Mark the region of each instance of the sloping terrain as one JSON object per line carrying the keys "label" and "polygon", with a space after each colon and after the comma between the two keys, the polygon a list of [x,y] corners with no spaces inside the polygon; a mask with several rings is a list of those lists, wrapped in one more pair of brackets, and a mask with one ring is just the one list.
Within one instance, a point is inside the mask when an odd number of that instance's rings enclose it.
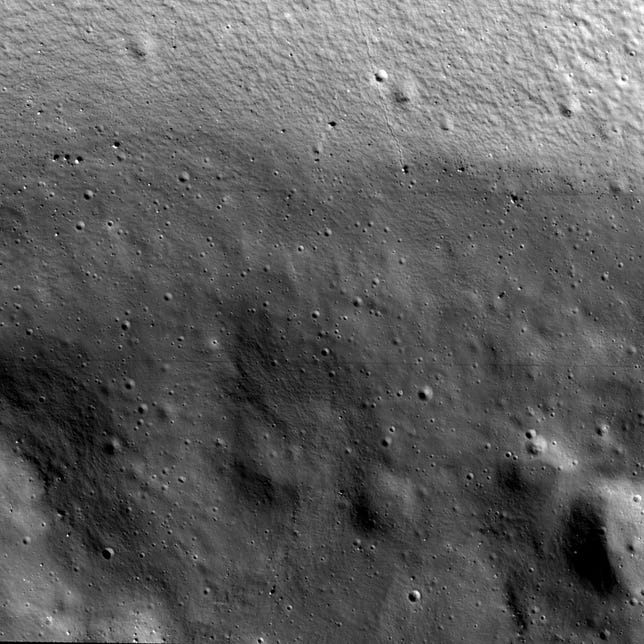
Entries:
{"label": "sloping terrain", "polygon": [[[573,7],[569,17],[524,3],[516,10],[532,19],[501,39],[512,15],[504,3],[478,40],[473,27],[493,15],[469,6],[421,10],[395,3],[378,13],[367,5],[163,4],[153,10],[137,5],[41,7],[8,3],[1,77],[3,178],[0,196],[0,375],[1,639],[78,641],[305,642],[641,642],[644,586],[643,460],[644,448],[642,198],[637,159],[638,103],[625,70],[616,88],[607,89],[616,68],[637,72],[638,11],[601,13],[596,5]],[[554,28],[546,37],[534,35],[541,22]],[[579,74],[564,81],[566,64]],[[613,47],[604,66],[601,47]]]}

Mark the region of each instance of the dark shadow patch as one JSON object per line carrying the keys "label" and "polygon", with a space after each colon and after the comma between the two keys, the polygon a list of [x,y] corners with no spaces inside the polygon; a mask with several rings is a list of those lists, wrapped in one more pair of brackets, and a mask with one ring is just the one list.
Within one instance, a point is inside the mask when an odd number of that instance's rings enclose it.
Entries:
{"label": "dark shadow patch", "polygon": [[395,104],[400,105],[406,105],[410,103],[411,99],[410,95],[401,88],[396,88],[392,93],[392,97]]}
{"label": "dark shadow patch", "polygon": [[372,508],[367,495],[360,491],[352,500],[350,510],[351,522],[355,529],[364,534],[380,533],[386,531],[380,514]]}
{"label": "dark shadow patch", "polygon": [[[82,356],[59,340],[48,338],[46,348],[32,346],[29,352],[26,347],[20,356],[17,351],[0,352],[0,409],[8,422],[2,424],[3,432],[11,436],[19,445],[22,456],[36,468],[49,495],[56,496],[61,488],[77,478],[82,484],[75,489],[79,494],[88,493],[99,485],[97,479],[108,476],[114,467],[114,462],[104,448],[106,440],[116,440],[121,446],[128,441],[112,423],[110,411],[97,388],[80,377]],[[109,491],[113,489],[115,482],[111,483]]]}
{"label": "dark shadow patch", "polygon": [[124,475],[125,467],[134,450],[127,437],[114,422],[111,411],[99,386],[88,372],[89,356],[78,346],[49,336],[26,340],[6,335],[0,348],[0,433],[5,445],[12,445],[16,456],[32,466],[42,483],[45,502],[55,518],[48,536],[48,551],[65,566],[70,568],[77,563],[79,553],[93,558],[94,566],[87,566],[87,575],[105,574],[102,551],[107,547],[113,548],[115,554],[109,563],[111,582],[132,585],[134,579],[152,579],[159,592],[172,596],[172,590],[167,583],[167,568],[173,569],[175,565],[167,560],[157,565],[146,561],[145,569],[139,553],[150,548],[149,521],[139,519]]}
{"label": "dark shadow patch", "polygon": [[273,511],[283,511],[291,514],[296,508],[299,501],[299,494],[295,486],[277,482],[267,474],[261,471],[255,462],[248,458],[244,459],[238,458],[232,463],[232,480],[235,487],[244,499],[259,508]]}
{"label": "dark shadow patch", "polygon": [[341,490],[341,496],[348,500],[347,508],[349,523],[360,535],[367,537],[385,536],[389,534],[393,526],[389,517],[374,506],[373,493],[369,488],[368,478],[360,466],[352,470],[352,477],[347,488]]}
{"label": "dark shadow patch", "polygon": [[618,585],[617,577],[609,558],[606,537],[606,530],[603,524],[602,514],[596,504],[586,499],[577,499],[572,504],[565,523],[563,535],[563,550],[569,566],[583,582],[590,586],[598,593],[605,595],[614,592]]}

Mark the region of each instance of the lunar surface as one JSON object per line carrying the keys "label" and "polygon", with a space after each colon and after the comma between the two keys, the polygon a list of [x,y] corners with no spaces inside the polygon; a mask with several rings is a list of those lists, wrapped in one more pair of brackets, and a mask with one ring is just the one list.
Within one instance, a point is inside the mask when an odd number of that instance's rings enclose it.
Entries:
{"label": "lunar surface", "polygon": [[125,2],[4,0],[0,25],[0,159],[0,590],[0,639],[19,641],[482,644],[644,642],[644,337],[642,48],[644,17],[641,3],[538,0],[440,3],[282,0]]}

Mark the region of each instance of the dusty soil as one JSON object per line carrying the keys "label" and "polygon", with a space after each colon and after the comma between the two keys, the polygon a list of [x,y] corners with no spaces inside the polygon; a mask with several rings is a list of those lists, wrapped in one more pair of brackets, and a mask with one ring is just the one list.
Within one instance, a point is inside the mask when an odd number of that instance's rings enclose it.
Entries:
{"label": "dusty soil", "polygon": [[346,3],[81,3],[4,2],[0,69],[3,179],[0,196],[0,377],[1,639],[78,641],[544,643],[641,642],[644,591],[642,301],[640,10],[634,2],[616,9],[589,2],[574,3],[563,13],[555,3],[457,3],[448,7],[350,2]]}

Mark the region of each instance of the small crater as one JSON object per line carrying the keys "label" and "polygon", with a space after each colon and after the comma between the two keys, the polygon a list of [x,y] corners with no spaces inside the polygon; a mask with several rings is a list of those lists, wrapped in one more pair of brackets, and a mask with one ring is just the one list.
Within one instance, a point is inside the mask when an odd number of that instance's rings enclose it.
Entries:
{"label": "small crater", "polygon": [[428,402],[432,400],[434,395],[433,390],[429,385],[425,385],[418,390],[418,397],[423,401]]}
{"label": "small crater", "polygon": [[105,547],[102,551],[102,555],[106,560],[110,560],[115,556],[115,552],[113,548],[109,547]]}
{"label": "small crater", "polygon": [[386,70],[382,69],[380,69],[375,73],[375,77],[376,81],[381,82],[385,82],[388,78],[388,74]]}

